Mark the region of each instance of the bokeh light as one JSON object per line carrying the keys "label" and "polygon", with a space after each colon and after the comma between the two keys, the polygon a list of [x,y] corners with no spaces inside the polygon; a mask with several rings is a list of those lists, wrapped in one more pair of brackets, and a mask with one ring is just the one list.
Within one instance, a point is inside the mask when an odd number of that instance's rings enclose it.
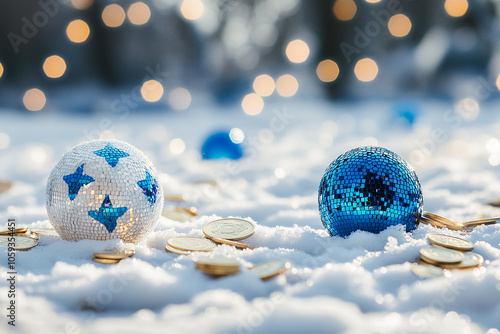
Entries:
{"label": "bokeh light", "polygon": [[141,88],[141,94],[144,100],[148,102],[155,102],[159,101],[162,96],[164,92],[164,91],[163,87],[161,83],[155,80],[149,80],[144,83]]}
{"label": "bokeh light", "polygon": [[475,99],[471,98],[465,98],[458,101],[455,107],[455,111],[465,120],[471,121],[472,120],[476,119],[480,111],[480,107],[478,103]]}
{"label": "bokeh light", "polygon": [[447,14],[453,17],[460,17],[464,15],[467,11],[468,7],[468,1],[466,0],[446,0],[444,6],[445,10]]}
{"label": "bokeh light", "polygon": [[114,28],[122,25],[126,17],[124,9],[119,5],[117,4],[111,4],[107,6],[103,9],[102,15],[102,19],[106,26]]}
{"label": "bokeh light", "polygon": [[236,144],[239,144],[243,142],[245,137],[244,133],[241,129],[237,128],[232,128],[229,133],[229,136],[232,142]]}
{"label": "bokeh light", "polygon": [[371,3],[377,3],[381,1],[382,0],[365,0],[366,2]]}
{"label": "bokeh light", "polygon": [[396,37],[402,37],[406,36],[410,32],[412,25],[410,20],[406,15],[402,14],[397,14],[393,16],[389,20],[388,24],[388,28],[391,34]]}
{"label": "bokeh light", "polygon": [[204,6],[201,0],[184,0],[181,5],[180,9],[181,13],[185,19],[190,20],[195,20],[199,19],[202,15],[204,11]]}
{"label": "bokeh light", "polygon": [[333,12],[336,18],[342,21],[348,21],[352,19],[355,15],[357,11],[357,7],[354,1],[352,0],[336,0],[333,6]]}
{"label": "bokeh light", "polygon": [[496,81],[496,85],[499,91],[500,89],[500,73],[497,77]]}
{"label": "bokeh light", "polygon": [[324,82],[331,82],[336,80],[339,74],[339,68],[336,62],[328,59],[320,62],[317,67],[316,72],[319,79]]}
{"label": "bokeh light", "polygon": [[255,115],[259,114],[263,110],[264,104],[264,102],[261,96],[260,96],[255,93],[252,93],[248,94],[244,97],[241,105],[245,113],[249,115]]}
{"label": "bokeh light", "polygon": [[64,59],[59,56],[55,55],[48,57],[44,62],[43,66],[43,70],[47,76],[47,77],[52,78],[58,78],[62,76],[65,72],[66,70],[66,64],[64,60]]}
{"label": "bokeh light", "polygon": [[170,93],[168,99],[168,101],[171,107],[176,110],[183,110],[187,109],[190,105],[192,100],[190,92],[186,89],[182,87],[180,87],[173,89]]}
{"label": "bokeh light", "polygon": [[183,140],[179,138],[175,138],[170,142],[169,147],[170,151],[173,155],[177,155],[182,154],[185,150],[185,144]]}
{"label": "bokeh light", "polygon": [[259,95],[265,97],[265,96],[269,96],[274,92],[275,88],[275,83],[272,77],[266,74],[263,74],[258,76],[254,79],[253,86],[254,91]]}
{"label": "bokeh light", "polygon": [[93,2],[93,0],[71,0],[71,3],[75,9],[82,10],[88,9],[92,4]]}
{"label": "bokeh light", "polygon": [[27,109],[31,111],[39,111],[45,106],[46,100],[45,94],[39,89],[35,88],[29,90],[25,93],[23,98],[23,102],[26,108]]}
{"label": "bokeh light", "polygon": [[0,79],[2,77],[4,70],[2,63],[0,61]]}
{"label": "bokeh light", "polygon": [[294,76],[287,74],[278,78],[276,82],[276,89],[279,95],[285,97],[290,97],[296,94],[297,90],[298,90],[299,86],[298,82]]}
{"label": "bokeh light", "polygon": [[9,147],[10,143],[10,138],[8,134],[4,133],[0,133],[0,149],[5,149]]}
{"label": "bokeh light", "polygon": [[127,15],[130,22],[135,25],[141,25],[145,24],[149,21],[151,14],[151,13],[150,9],[148,5],[142,2],[137,2],[132,4],[129,8],[127,12]]}
{"label": "bokeh light", "polygon": [[290,42],[288,44],[286,48],[286,55],[289,60],[290,61],[294,63],[301,63],[306,61],[309,55],[310,51],[308,45],[302,40],[298,39]]}
{"label": "bokeh light", "polygon": [[356,64],[354,70],[354,72],[359,81],[367,82],[371,81],[375,79],[378,73],[378,67],[375,61],[370,58],[366,58],[359,60]]}
{"label": "bokeh light", "polygon": [[81,43],[87,40],[88,37],[90,33],[90,29],[88,25],[85,21],[81,20],[77,19],[79,20],[74,20],[69,23],[66,30],[67,38],[68,36],[69,40],[75,43]]}

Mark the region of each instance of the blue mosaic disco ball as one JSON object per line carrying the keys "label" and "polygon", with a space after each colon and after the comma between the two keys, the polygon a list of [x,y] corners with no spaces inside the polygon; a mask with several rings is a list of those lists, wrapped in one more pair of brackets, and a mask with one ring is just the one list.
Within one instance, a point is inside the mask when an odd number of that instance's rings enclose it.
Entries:
{"label": "blue mosaic disco ball", "polygon": [[207,160],[226,159],[237,160],[242,158],[243,154],[242,145],[238,141],[231,137],[231,131],[220,131],[212,134],[207,137],[203,144],[201,149],[202,159]]}
{"label": "blue mosaic disco ball", "polygon": [[387,149],[379,147],[360,147],[346,152],[333,161],[326,170],[319,187],[318,200],[322,223],[332,236],[340,236],[345,237],[358,230],[362,230],[374,233],[378,233],[388,227],[400,224],[405,226],[407,231],[413,231],[418,226],[417,217],[423,210],[423,197],[420,183],[414,169],[403,159],[398,155]]}
{"label": "blue mosaic disco ball", "polygon": [[127,143],[116,140],[95,140],[78,145],[65,154],[51,172],[48,180],[46,194],[46,208],[51,223],[63,239],[74,241],[85,239],[105,240],[118,238],[128,242],[138,242],[152,232],[158,223],[163,206],[163,191],[158,179],[158,175],[151,161],[140,151]]}

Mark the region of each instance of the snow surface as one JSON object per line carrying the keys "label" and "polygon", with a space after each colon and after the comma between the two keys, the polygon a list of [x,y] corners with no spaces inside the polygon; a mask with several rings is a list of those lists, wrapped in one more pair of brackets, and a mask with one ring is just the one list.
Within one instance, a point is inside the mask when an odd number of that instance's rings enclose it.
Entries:
{"label": "snow surface", "polygon": [[[500,226],[480,226],[468,234],[422,226],[411,234],[395,226],[377,235],[358,231],[348,238],[330,237],[321,224],[317,208],[317,189],[324,170],[332,160],[348,149],[367,144],[383,146],[400,154],[415,167],[423,187],[425,209],[460,221],[500,215],[500,210],[484,203],[500,198],[498,166],[500,155],[498,103],[483,103],[479,114],[456,115],[451,103],[429,101],[421,106],[421,113],[413,127],[396,117],[391,103],[373,101],[356,104],[293,100],[268,102],[263,113],[257,116],[245,116],[238,107],[207,111],[205,105],[193,106],[190,111],[154,113],[146,111],[128,115],[68,115],[46,112],[29,115],[11,109],[0,113],[0,131],[9,135],[10,145],[0,152],[0,179],[14,181],[14,188],[0,196],[0,227],[5,228],[8,217],[16,217],[18,226],[50,227],[45,210],[45,185],[50,171],[65,151],[85,140],[86,136],[108,130],[146,153],[159,171],[166,194],[188,193],[191,199],[180,205],[197,207],[200,215],[190,222],[180,223],[162,217],[154,233],[143,244],[125,245],[137,250],[134,257],[111,266],[91,262],[92,253],[121,243],[117,240],[68,242],[58,238],[42,237],[39,246],[25,252],[17,252],[17,326],[12,329],[4,315],[7,297],[6,256],[0,261],[1,333],[406,333],[499,333],[493,328],[500,328]],[[163,251],[166,239],[180,235],[202,236],[202,227],[211,220],[230,216],[247,218],[257,224],[256,234],[244,242],[260,247],[254,250],[237,250],[228,246],[217,247],[215,253],[234,257],[245,267],[278,258],[289,259],[293,268],[276,279],[263,282],[245,269],[238,275],[214,280],[197,271],[192,260],[199,255],[180,256]],[[427,244],[426,233],[448,233],[470,240],[486,261],[483,268],[453,273],[447,277],[423,280],[412,274],[409,263],[418,259],[418,250]],[[241,128],[246,134],[247,158],[236,162],[200,160],[199,150],[203,140],[212,130]],[[168,145],[174,137],[185,141],[186,150],[179,155],[172,154]],[[216,180],[216,187],[201,181]],[[166,201],[167,208],[177,204]]]}

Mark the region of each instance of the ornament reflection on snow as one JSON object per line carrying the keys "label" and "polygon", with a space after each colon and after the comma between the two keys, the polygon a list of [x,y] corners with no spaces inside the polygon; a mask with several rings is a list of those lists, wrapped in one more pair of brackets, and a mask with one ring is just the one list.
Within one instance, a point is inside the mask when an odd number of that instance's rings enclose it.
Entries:
{"label": "ornament reflection on snow", "polygon": [[116,140],[95,140],[78,145],[65,154],[51,172],[47,185],[46,202],[47,212],[51,223],[63,239],[73,241],[85,239],[105,240],[119,238],[127,242],[138,242],[150,233],[157,225],[163,206],[163,191],[158,179],[158,175],[150,160],[139,150],[127,143]]}

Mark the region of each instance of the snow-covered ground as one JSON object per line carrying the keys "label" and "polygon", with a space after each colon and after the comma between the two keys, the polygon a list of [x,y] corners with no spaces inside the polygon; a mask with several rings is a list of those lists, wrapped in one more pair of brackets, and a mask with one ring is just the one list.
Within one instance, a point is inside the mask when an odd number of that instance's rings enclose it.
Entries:
{"label": "snow-covered ground", "polygon": [[[200,214],[190,222],[180,223],[162,217],[154,233],[144,243],[132,245],[137,255],[114,266],[91,262],[93,252],[120,243],[116,240],[68,242],[58,238],[42,237],[38,246],[26,252],[17,252],[17,319],[15,329],[7,324],[7,255],[2,250],[0,264],[1,333],[358,333],[497,333],[500,328],[500,226],[480,226],[468,234],[422,226],[412,233],[393,227],[377,235],[359,231],[347,238],[329,237],[320,220],[317,208],[317,189],[324,170],[332,160],[348,149],[363,145],[379,145],[399,153],[415,167],[423,187],[425,209],[460,221],[500,215],[500,209],[484,204],[500,197],[500,179],[498,170],[500,161],[500,116],[497,103],[482,103],[480,112],[455,113],[452,103],[429,101],[421,105],[421,113],[412,127],[396,117],[392,103],[372,101],[354,104],[290,99],[269,102],[259,116],[246,116],[238,107],[221,107],[209,111],[203,106],[193,105],[189,111],[155,113],[147,111],[126,115],[66,115],[43,112],[30,115],[17,111],[3,110],[0,114],[0,132],[9,135],[8,147],[0,150],[0,178],[14,182],[14,188],[0,196],[0,228],[5,229],[8,217],[16,217],[18,226],[51,227],[45,211],[45,185],[51,169],[66,150],[85,140],[86,136],[101,133],[127,141],[147,154],[159,171],[166,194],[188,194],[190,199],[181,206],[195,206]],[[214,280],[197,271],[190,256],[178,256],[164,251],[168,237],[183,235],[202,236],[202,226],[213,219],[228,216],[248,218],[257,224],[255,235],[244,241],[260,248],[242,251],[226,246],[218,247],[214,252],[237,258],[244,267],[283,257],[291,262],[293,268],[276,279],[263,282],[245,269],[237,275]],[[413,274],[409,264],[418,258],[419,249],[426,245],[426,233],[438,232],[462,237],[474,242],[475,251],[485,258],[484,268],[453,273],[448,277],[422,280]],[[247,157],[230,165],[225,161],[201,161],[199,151],[203,140],[210,132],[222,128],[240,128],[244,132]],[[176,203],[165,201],[165,208],[174,207]],[[216,186],[201,182],[208,180],[218,182]],[[0,135],[4,145],[8,137]]]}

